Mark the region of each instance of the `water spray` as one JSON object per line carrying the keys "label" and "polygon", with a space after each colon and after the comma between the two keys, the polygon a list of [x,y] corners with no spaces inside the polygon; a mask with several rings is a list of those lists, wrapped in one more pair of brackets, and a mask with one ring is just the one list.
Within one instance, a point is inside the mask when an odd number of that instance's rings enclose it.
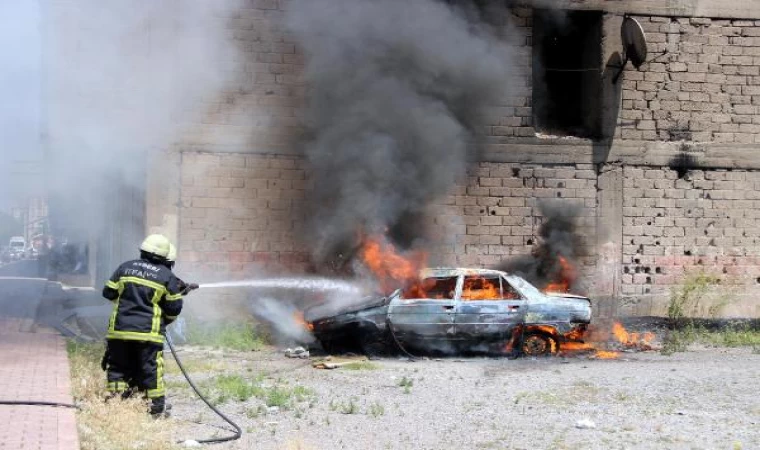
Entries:
{"label": "water spray", "polygon": [[268,279],[261,279],[234,281],[211,283],[205,283],[198,285],[201,288],[229,288],[240,287],[265,288],[290,289],[321,292],[336,291],[347,294],[357,294],[361,292],[361,288],[355,284],[347,281],[338,280],[326,278],[270,278]]}

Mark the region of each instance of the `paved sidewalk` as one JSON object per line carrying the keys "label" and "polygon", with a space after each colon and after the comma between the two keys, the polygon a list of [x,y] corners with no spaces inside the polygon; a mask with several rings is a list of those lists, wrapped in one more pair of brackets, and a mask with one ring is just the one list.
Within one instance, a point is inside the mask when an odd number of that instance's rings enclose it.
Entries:
{"label": "paved sidewalk", "polygon": [[[40,330],[34,333],[25,331],[33,328],[26,320],[0,318],[0,400],[32,400],[73,403],[70,393],[69,367],[64,340],[56,332]],[[43,406],[12,406],[0,405],[0,450],[79,450],[75,413],[73,409]]]}

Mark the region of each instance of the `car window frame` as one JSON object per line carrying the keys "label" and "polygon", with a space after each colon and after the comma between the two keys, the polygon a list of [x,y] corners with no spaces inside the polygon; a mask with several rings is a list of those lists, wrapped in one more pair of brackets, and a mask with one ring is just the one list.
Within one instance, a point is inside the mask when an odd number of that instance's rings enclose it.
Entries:
{"label": "car window frame", "polygon": [[[499,274],[494,274],[488,273],[479,275],[475,274],[462,274],[462,289],[459,297],[461,302],[465,303],[482,301],[485,302],[496,302],[501,301],[518,300],[516,299],[503,298],[504,291],[503,284],[503,276]],[[501,297],[492,299],[464,299],[463,297],[464,289],[463,291],[464,281],[464,277],[471,277],[488,279],[489,278],[498,278],[499,282],[499,288]],[[521,293],[515,289],[516,294],[521,295]]]}

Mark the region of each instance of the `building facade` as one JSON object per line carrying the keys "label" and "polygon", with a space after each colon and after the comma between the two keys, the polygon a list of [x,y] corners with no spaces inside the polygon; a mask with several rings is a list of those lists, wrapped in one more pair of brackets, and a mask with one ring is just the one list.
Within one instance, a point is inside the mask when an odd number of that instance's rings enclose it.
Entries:
{"label": "building facade", "polygon": [[[501,37],[513,47],[514,69],[509,97],[495,101],[482,121],[483,150],[465,179],[428,210],[430,233],[440,238],[430,255],[433,264],[482,267],[495,265],[505,258],[530,252],[542,217],[536,206],[541,199],[558,199],[580,206],[578,220],[587,248],[580,262],[589,293],[601,299],[610,314],[665,315],[671,292],[693,272],[711,273],[730,289],[732,299],[720,309],[724,315],[760,316],[760,156],[760,5],[749,1],[615,1],[595,0],[550,2],[552,7],[537,0],[513,5],[507,16],[489,19],[502,26]],[[284,269],[303,270],[310,259],[302,226],[305,217],[304,196],[311,182],[307,163],[298,147],[308,87],[303,75],[305,56],[285,27],[284,18],[292,4],[286,0],[253,0],[225,18],[228,33],[240,50],[236,84],[203,105],[204,115],[185,130],[175,145],[149,154],[144,229],[167,233],[178,243],[181,269],[186,275],[214,279],[243,278]],[[648,41],[648,61],[637,70],[629,62],[619,74],[624,54],[619,30],[626,14],[639,21]],[[562,14],[562,28],[553,17]],[[550,47],[560,37],[561,47]]]}

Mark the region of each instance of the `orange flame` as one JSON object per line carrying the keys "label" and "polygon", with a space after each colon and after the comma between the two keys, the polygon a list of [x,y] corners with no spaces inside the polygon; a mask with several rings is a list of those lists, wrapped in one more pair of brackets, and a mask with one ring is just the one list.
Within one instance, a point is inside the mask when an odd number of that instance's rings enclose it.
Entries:
{"label": "orange flame", "polygon": [[650,350],[652,342],[655,337],[654,333],[648,332],[642,333],[628,332],[621,323],[617,322],[613,323],[612,333],[613,337],[620,343],[629,348],[637,348]]}
{"label": "orange flame", "polygon": [[549,283],[544,289],[545,292],[555,292],[568,293],[571,285],[577,277],[576,271],[574,267],[567,259],[562,256],[558,256],[558,260],[560,265],[559,280]]}
{"label": "orange flame", "polygon": [[419,272],[427,263],[427,253],[420,251],[414,251],[405,256],[399,253],[396,248],[383,237],[379,236],[365,238],[361,251],[362,259],[366,265],[379,281],[381,288],[385,293],[389,293],[400,287],[407,286],[412,289],[418,289],[424,292],[419,280]]}
{"label": "orange flame", "polygon": [[494,281],[481,277],[467,277],[463,287],[462,300],[484,300],[497,299],[501,297],[500,288]]}
{"label": "orange flame", "polygon": [[619,358],[620,354],[619,352],[615,351],[611,351],[597,350],[595,354],[594,355],[595,358],[600,359],[614,359]]}
{"label": "orange flame", "polygon": [[299,311],[295,311],[293,315],[293,321],[302,326],[305,330],[309,332],[313,331],[313,324],[305,320],[303,312]]}
{"label": "orange flame", "polygon": [[587,330],[577,329],[563,336],[570,341],[561,343],[561,350],[567,353],[593,351],[592,357],[599,359],[614,359],[620,357],[620,352],[613,349],[630,349],[642,351],[653,350],[652,342],[655,338],[654,333],[648,332],[644,333],[628,332],[620,322],[614,322],[610,329],[591,328]]}

